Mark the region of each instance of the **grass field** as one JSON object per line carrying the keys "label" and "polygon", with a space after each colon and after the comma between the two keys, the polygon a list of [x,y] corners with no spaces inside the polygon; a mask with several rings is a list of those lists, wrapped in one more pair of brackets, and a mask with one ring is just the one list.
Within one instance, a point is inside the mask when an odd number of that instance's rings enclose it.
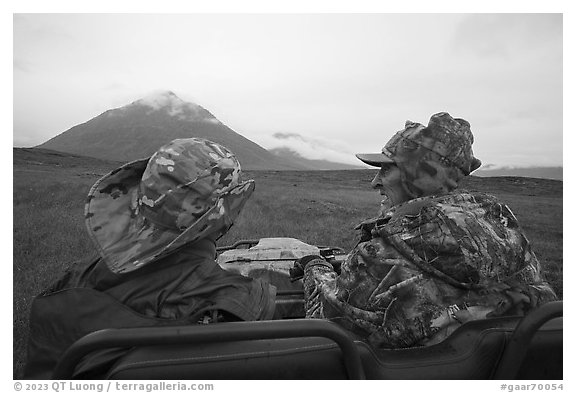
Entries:
{"label": "grass field", "polygon": [[[84,227],[83,215],[84,201],[90,187],[102,175],[119,165],[116,163],[33,149],[14,149],[13,226],[13,333],[13,377],[19,380],[25,360],[29,307],[34,296],[59,276],[71,262],[95,252]],[[381,197],[368,186],[375,170],[356,170],[350,171],[284,172],[262,171],[246,173],[246,177],[256,180],[256,190],[230,232],[220,240],[219,245],[231,244],[239,239],[284,236],[298,238],[310,244],[332,245],[350,249],[356,241],[354,228],[357,223],[376,214]],[[545,275],[561,298],[563,293],[562,196],[563,183],[558,181],[524,178],[481,178],[472,176],[465,180],[461,188],[492,193],[508,204],[517,216],[542,264]]]}

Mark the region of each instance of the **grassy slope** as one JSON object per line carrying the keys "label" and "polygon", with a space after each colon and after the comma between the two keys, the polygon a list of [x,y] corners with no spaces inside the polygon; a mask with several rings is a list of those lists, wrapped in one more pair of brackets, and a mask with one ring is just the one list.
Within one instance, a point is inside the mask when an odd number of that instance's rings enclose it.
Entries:
{"label": "grassy slope", "polygon": [[[14,275],[13,280],[14,378],[19,378],[25,359],[28,313],[32,297],[58,277],[72,261],[94,252],[84,228],[83,215],[84,200],[90,187],[102,175],[119,165],[116,163],[34,149],[15,149],[13,203],[14,225]],[[309,243],[338,246],[349,249],[355,244],[354,225],[360,221],[371,216],[377,211],[380,196],[368,186],[374,171],[368,170],[351,171],[301,172],[279,172],[269,171],[247,172],[247,177],[256,179],[256,190],[230,232],[220,240],[220,245],[229,244],[239,239],[282,236],[295,237]],[[462,184],[462,188],[492,193],[507,203],[518,217],[540,260],[548,278],[558,293],[562,297],[562,182],[522,178],[484,178],[470,177]]]}

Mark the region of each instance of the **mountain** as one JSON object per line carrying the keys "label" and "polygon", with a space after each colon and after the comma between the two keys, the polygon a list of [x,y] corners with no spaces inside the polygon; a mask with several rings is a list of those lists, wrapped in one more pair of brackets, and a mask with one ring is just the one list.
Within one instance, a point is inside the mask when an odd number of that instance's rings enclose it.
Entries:
{"label": "mountain", "polygon": [[312,169],[298,162],[272,154],[267,150],[232,130],[221,122],[211,113],[199,105],[183,101],[171,91],[161,91],[143,98],[123,107],[109,110],[86,122],[73,127],[36,147],[102,159],[126,162],[150,156],[161,146],[173,139],[195,137],[210,139],[229,148],[235,153],[244,169],[253,170],[293,170]]}
{"label": "mountain", "polygon": [[366,168],[360,165],[356,166],[348,164],[329,161],[325,160],[311,159],[307,159],[305,158],[295,151],[287,147],[278,147],[280,148],[269,149],[270,152],[279,157],[287,159],[291,161],[295,161],[299,162],[304,165],[317,170],[336,170],[359,169],[364,169]]}
{"label": "mountain", "polygon": [[517,177],[526,177],[559,180],[563,180],[563,167],[493,167],[489,165],[473,172],[474,176],[487,177],[510,176]]}

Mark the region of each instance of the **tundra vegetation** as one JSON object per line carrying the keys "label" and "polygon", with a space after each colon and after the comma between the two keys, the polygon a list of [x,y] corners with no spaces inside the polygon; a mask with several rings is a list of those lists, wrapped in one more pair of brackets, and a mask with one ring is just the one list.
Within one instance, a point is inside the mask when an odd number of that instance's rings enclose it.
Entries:
{"label": "tundra vegetation", "polygon": [[[120,165],[118,162],[106,161],[39,149],[14,149],[13,163],[13,375],[15,379],[21,378],[26,356],[29,310],[33,297],[60,276],[72,261],[96,254],[85,230],[83,215],[85,198],[92,184],[101,176]],[[381,197],[368,185],[376,170],[343,170],[339,171],[262,171],[245,172],[246,177],[256,180],[256,190],[233,227],[219,242],[219,246],[231,244],[240,239],[255,239],[265,237],[294,237],[310,244],[337,246],[350,250],[357,240],[354,226],[377,212]],[[562,271],[563,263],[562,181],[514,177],[483,178],[471,176],[462,183],[461,188],[494,194],[509,205],[518,218],[540,261],[546,277],[561,299],[563,295]]]}

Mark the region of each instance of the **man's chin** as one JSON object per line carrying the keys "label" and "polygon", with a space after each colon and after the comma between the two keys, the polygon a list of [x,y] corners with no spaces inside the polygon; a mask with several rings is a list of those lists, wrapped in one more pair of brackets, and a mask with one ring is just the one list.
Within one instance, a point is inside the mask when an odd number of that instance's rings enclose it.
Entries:
{"label": "man's chin", "polygon": [[391,198],[386,195],[383,195],[383,199],[381,200],[379,214],[382,215],[393,206],[393,203]]}

